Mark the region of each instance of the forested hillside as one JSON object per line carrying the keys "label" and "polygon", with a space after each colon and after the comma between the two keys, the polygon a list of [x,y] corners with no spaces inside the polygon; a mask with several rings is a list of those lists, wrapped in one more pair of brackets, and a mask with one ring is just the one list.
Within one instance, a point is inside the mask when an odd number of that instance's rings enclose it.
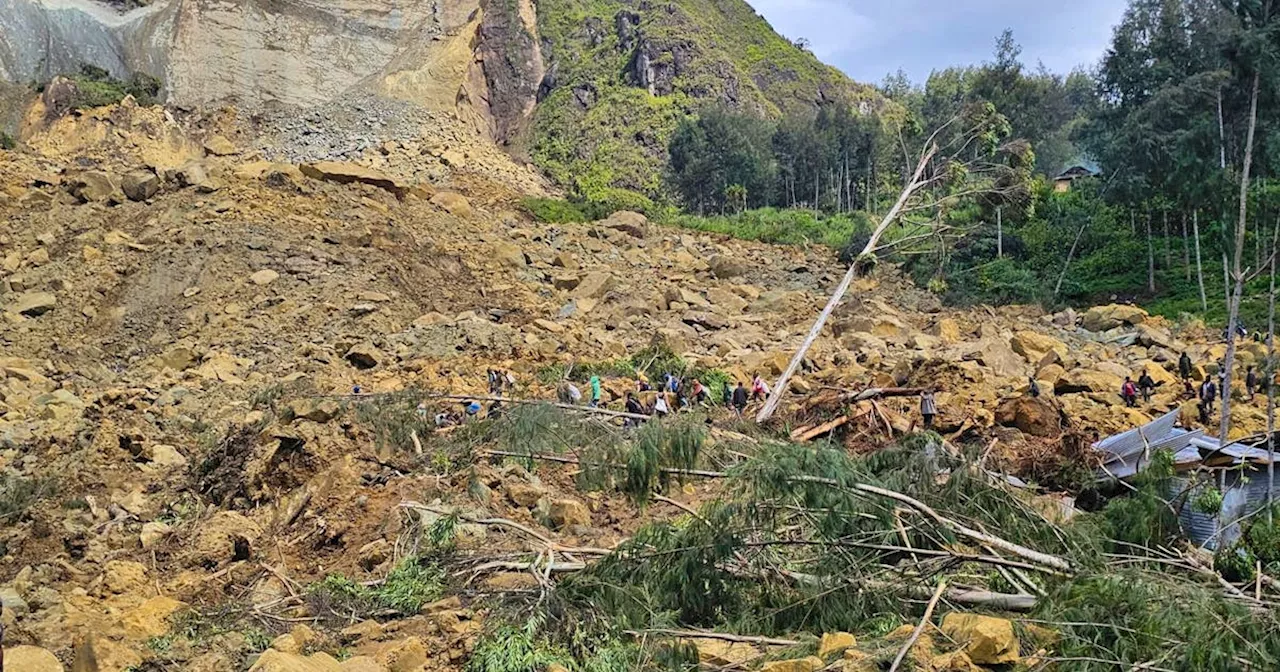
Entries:
{"label": "forested hillside", "polygon": [[[971,178],[976,156],[946,156],[954,165],[947,185],[931,184],[924,203],[912,203],[880,252],[906,262],[916,277],[953,303],[1028,301],[1056,305],[1104,300],[1135,300],[1173,318],[1187,312],[1220,323],[1226,319],[1223,260],[1233,261],[1241,174],[1245,159],[1253,74],[1261,73],[1241,270],[1249,270],[1240,310],[1249,325],[1265,318],[1264,278],[1252,276],[1269,260],[1277,209],[1272,182],[1278,165],[1275,50],[1277,38],[1268,7],[1211,0],[1132,0],[1101,61],[1063,75],[1023,61],[1016,36],[1005,30],[987,62],[938,68],[921,84],[899,73],[884,78],[878,98],[830,95],[832,72],[777,36],[752,12],[729,24],[746,34],[728,34],[721,23],[703,31],[697,3],[680,3],[660,12],[606,16],[614,7],[558,0],[542,10],[544,37],[559,49],[557,87],[541,104],[534,127],[533,154],[587,214],[602,200],[616,206],[634,193],[633,207],[686,226],[775,242],[817,242],[843,248],[860,241],[896,200],[918,157],[940,127],[955,136],[958,122],[984,106],[1002,119],[984,130],[1004,166],[1017,173],[1019,184]],[[1057,186],[1054,178],[1070,167],[1083,167],[1095,175]],[[544,216],[574,218],[575,210],[537,204]],[[568,142],[576,132],[587,142]]]}
{"label": "forested hillside", "polygon": [[864,111],[884,113],[884,99],[870,86],[857,84],[804,49],[780,36],[743,0],[685,0],[667,3],[633,3],[616,0],[547,0],[538,4],[538,26],[549,71],[525,146],[533,159],[578,200],[647,209],[671,199],[662,174],[672,134],[684,118],[710,107],[721,107],[759,119],[776,119],[784,115],[812,116],[827,105],[854,106]]}

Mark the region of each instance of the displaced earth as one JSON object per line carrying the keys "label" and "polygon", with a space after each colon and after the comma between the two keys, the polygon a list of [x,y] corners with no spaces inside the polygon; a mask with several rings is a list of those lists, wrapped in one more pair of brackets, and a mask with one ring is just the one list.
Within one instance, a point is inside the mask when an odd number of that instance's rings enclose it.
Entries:
{"label": "displaced earth", "polygon": [[[484,394],[490,367],[513,372],[518,397],[552,399],[551,367],[623,359],[661,341],[694,366],[741,380],[778,375],[844,271],[827,248],[776,247],[662,227],[626,211],[586,225],[533,222],[518,206],[521,196],[545,190],[538,176],[498,152],[410,139],[386,143],[347,162],[277,163],[261,154],[247,122],[228,113],[185,119],[126,100],[121,105],[53,118],[38,101],[20,151],[0,151],[0,476],[30,507],[0,509],[0,597],[9,665],[42,672],[94,657],[97,670],[454,670],[464,665],[486,616],[471,600],[484,593],[535,588],[539,579],[526,571],[489,572],[469,592],[445,598],[404,619],[318,621],[303,588],[337,573],[363,583],[384,578],[402,554],[401,539],[456,505],[470,519],[507,518],[563,544],[610,549],[647,519],[683,513],[675,508],[640,510],[620,496],[577,491],[568,469],[538,471],[500,463],[453,466],[429,453],[412,460],[383,446],[349,391]],[[1066,450],[1180,407],[1188,424],[1196,418],[1176,376],[1177,356],[1190,353],[1196,381],[1214,373],[1223,348],[1199,324],[1175,325],[1130,306],[1104,306],[1050,315],[1029,306],[950,310],[884,263],[856,284],[787,391],[779,426],[810,429],[843,413],[853,417],[830,436],[864,452],[914,428],[917,399],[889,398],[832,411],[832,395],[869,388],[936,387],[940,433],[959,445],[989,446],[992,467],[1048,482],[1085,456]],[[537,546],[517,530],[471,522],[463,526],[460,547],[528,552]],[[1145,369],[1160,385],[1151,403],[1126,409],[1118,396],[1122,380]],[[1234,404],[1233,436],[1264,427],[1263,402]],[[606,378],[605,406],[618,410],[634,379]],[[710,496],[711,483],[674,493],[691,504]],[[1240,367],[1262,359],[1262,345],[1245,343]],[[1009,662],[997,632],[987,663]],[[228,603],[247,621],[218,621]],[[737,423],[719,411],[714,421],[729,432]],[[436,502],[434,511],[402,506],[405,501]],[[1003,627],[979,622],[952,625],[974,629]],[[1033,378],[1044,394],[1026,394]]]}

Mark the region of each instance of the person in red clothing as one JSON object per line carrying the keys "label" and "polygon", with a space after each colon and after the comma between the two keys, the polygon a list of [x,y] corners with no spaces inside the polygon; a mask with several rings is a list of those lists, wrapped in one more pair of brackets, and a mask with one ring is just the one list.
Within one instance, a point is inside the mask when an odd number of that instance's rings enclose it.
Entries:
{"label": "person in red clothing", "polygon": [[1136,386],[1130,377],[1126,377],[1121,389],[1121,394],[1126,406],[1135,408],[1138,390]]}

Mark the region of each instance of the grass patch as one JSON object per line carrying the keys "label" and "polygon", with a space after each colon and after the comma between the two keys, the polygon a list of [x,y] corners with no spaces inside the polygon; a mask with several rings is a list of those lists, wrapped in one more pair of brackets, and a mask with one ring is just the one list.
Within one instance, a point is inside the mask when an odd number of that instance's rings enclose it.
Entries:
{"label": "grass patch", "polygon": [[79,72],[68,77],[76,86],[77,92],[72,101],[72,108],[77,109],[85,109],[110,105],[118,103],[127,96],[132,96],[140,106],[156,105],[162,86],[161,80],[142,72],[137,72],[122,80],[111,76],[106,70],[83,63]]}
{"label": "grass patch", "polygon": [[708,216],[682,215],[675,217],[671,223],[678,227],[731,236],[737,238],[775,244],[803,245],[818,244],[837,250],[843,250],[856,235],[870,231],[870,223],[865,213],[858,212],[851,215],[818,216],[811,210],[760,208],[733,215]]}
{"label": "grass patch", "polygon": [[54,496],[57,491],[56,482],[50,478],[26,478],[10,474],[0,474],[0,523],[11,524],[21,519],[33,505],[42,500]]}
{"label": "grass patch", "polygon": [[438,599],[444,591],[446,575],[438,563],[418,558],[407,558],[391,571],[382,582],[371,585],[362,584],[342,575],[330,575],[321,581],[310,586],[306,592],[316,614],[335,616],[342,619],[358,619],[390,614],[411,615],[418,613],[425,605]]}

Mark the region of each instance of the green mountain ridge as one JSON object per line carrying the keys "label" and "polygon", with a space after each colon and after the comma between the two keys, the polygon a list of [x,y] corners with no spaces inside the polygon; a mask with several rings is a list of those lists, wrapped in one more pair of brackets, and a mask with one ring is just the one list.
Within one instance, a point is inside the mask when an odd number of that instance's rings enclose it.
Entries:
{"label": "green mountain ridge", "polygon": [[815,110],[824,103],[843,102],[861,113],[887,113],[898,106],[882,97],[874,87],[856,82],[780,35],[744,0],[677,0],[669,2],[629,2],[621,0],[545,0],[538,5],[538,25],[547,72],[529,128],[516,144],[575,198],[637,208],[664,197],[663,176],[668,142],[680,121],[710,104],[770,117]]}

